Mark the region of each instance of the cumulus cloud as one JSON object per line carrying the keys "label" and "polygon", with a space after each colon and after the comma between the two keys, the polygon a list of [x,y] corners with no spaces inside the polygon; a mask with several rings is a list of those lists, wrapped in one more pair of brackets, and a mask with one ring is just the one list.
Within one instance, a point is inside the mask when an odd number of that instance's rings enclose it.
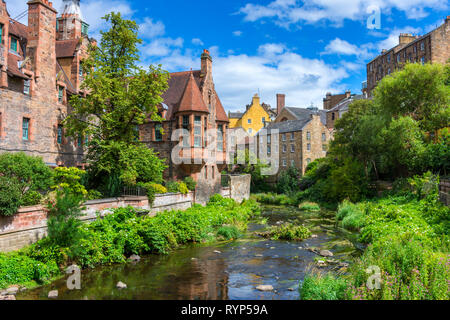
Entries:
{"label": "cumulus cloud", "polygon": [[236,30],[238,31],[234,31],[233,34],[235,36],[239,37],[244,33],[242,31]]}
{"label": "cumulus cloud", "polygon": [[161,38],[153,39],[150,43],[146,44],[142,47],[142,53],[147,56],[165,56],[169,55],[174,48],[178,48],[183,46],[183,39],[179,37],[175,39],[169,38]]}
{"label": "cumulus cloud", "polygon": [[160,21],[153,22],[153,19],[146,17],[143,23],[139,24],[139,33],[141,37],[146,38],[153,38],[157,36],[161,36],[165,34],[165,25]]}
{"label": "cumulus cloud", "polygon": [[192,38],[192,44],[200,46],[203,46],[204,44],[202,40],[198,38],[194,38],[193,40]]}
{"label": "cumulus cloud", "polygon": [[266,5],[248,3],[237,12],[244,15],[244,20],[254,22],[263,19],[269,19],[278,25],[284,27],[288,27],[293,24],[304,23],[316,23],[320,21],[328,21],[335,25],[340,25],[345,19],[362,21],[368,18],[367,8],[374,5],[380,8],[383,14],[389,14],[393,8],[404,12],[408,18],[415,19],[420,19],[427,16],[429,9],[434,9],[445,10],[449,7],[447,1],[437,0],[399,0],[395,1],[389,0],[306,0],[302,1],[290,0],[275,0]]}

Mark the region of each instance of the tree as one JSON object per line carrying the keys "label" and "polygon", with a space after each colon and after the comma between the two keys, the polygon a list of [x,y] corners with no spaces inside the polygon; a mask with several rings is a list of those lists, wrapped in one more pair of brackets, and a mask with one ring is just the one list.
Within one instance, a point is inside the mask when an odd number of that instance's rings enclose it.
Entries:
{"label": "tree", "polygon": [[162,95],[167,89],[168,73],[159,67],[150,66],[147,71],[138,66],[139,61],[138,46],[143,41],[137,37],[138,27],[135,21],[121,19],[121,14],[112,12],[103,18],[110,24],[110,30],[101,33],[102,37],[100,47],[90,46],[89,51],[89,57],[83,61],[84,80],[80,88],[87,93],[85,97],[74,95],[70,102],[73,110],[64,122],[68,134],[74,137],[84,136],[90,138],[87,154],[87,158],[89,165],[89,172],[93,177],[94,181],[103,179],[105,175],[120,177],[122,183],[133,184],[140,180],[147,180],[155,177],[146,170],[142,171],[146,166],[138,163],[142,160],[142,152],[149,156],[148,161],[155,162],[154,168],[163,165],[153,152],[144,151],[144,146],[137,139],[136,132],[140,125],[149,117],[155,121],[163,120],[158,113],[158,105],[163,102]]}

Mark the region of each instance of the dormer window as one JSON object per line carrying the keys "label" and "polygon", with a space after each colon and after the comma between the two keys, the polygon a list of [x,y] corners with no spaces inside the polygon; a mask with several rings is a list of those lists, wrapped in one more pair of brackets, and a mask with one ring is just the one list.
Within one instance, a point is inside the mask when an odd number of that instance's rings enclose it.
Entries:
{"label": "dormer window", "polygon": [[18,50],[18,39],[13,37],[11,37],[11,43],[10,47],[11,51],[16,52],[17,54]]}
{"label": "dormer window", "polygon": [[89,25],[83,22],[82,24],[82,28],[81,29],[82,35],[88,35],[88,31]]}

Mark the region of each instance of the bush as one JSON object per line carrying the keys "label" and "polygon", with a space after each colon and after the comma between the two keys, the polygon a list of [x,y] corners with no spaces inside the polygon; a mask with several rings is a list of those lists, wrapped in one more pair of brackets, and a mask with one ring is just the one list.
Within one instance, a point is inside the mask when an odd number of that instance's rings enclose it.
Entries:
{"label": "bush", "polygon": [[187,186],[184,182],[180,182],[178,187],[178,191],[183,194],[188,194],[189,192],[189,190]]}
{"label": "bush", "polygon": [[299,183],[300,173],[296,167],[291,166],[288,170],[282,171],[278,179],[277,185],[277,189],[278,193],[286,194],[287,195],[291,195],[295,193],[299,188]]}
{"label": "bush", "polygon": [[318,273],[316,274],[311,274],[306,276],[299,290],[301,299],[304,300],[344,300],[346,296],[346,292],[348,284],[345,280],[336,278],[332,274],[328,274],[324,275]]}
{"label": "bush", "polygon": [[55,184],[51,188],[57,191],[61,191],[71,193],[75,195],[79,195],[83,197],[87,197],[88,193],[86,189],[80,182],[82,177],[86,172],[82,170],[75,167],[58,167],[54,169],[54,178]]}
{"label": "bush", "polygon": [[299,205],[299,209],[305,211],[320,211],[320,207],[317,203],[311,202],[303,202]]}
{"label": "bush", "polygon": [[[18,153],[4,153],[0,154],[0,175],[3,179],[2,185],[7,185],[1,193],[4,193],[8,189],[12,191],[9,197],[11,201],[11,206],[6,202],[0,209],[0,214],[8,212],[9,215],[14,214],[19,206],[26,205],[35,205],[39,203],[41,199],[40,193],[47,192],[53,182],[53,175],[52,171],[44,162],[40,157],[27,156],[24,152]],[[20,194],[16,193],[19,189]],[[12,182],[4,182],[10,180]]]}
{"label": "bush", "polygon": [[22,196],[21,185],[16,178],[11,178],[0,176],[0,215],[5,216],[10,216],[14,215],[22,204],[22,199],[21,201]]}
{"label": "bush", "polygon": [[235,226],[222,226],[224,227],[220,227],[217,232],[217,235],[222,237],[226,240],[237,239],[240,235],[239,229]]}
{"label": "bush", "polygon": [[195,191],[197,183],[198,182],[195,182],[193,178],[189,176],[190,177],[186,177],[183,181],[186,185],[189,190],[191,191]]}
{"label": "bush", "polygon": [[257,233],[264,237],[269,238],[273,240],[293,240],[300,241],[308,238],[312,235],[311,231],[307,228],[303,226],[298,226],[289,223],[278,226],[271,227],[268,231]]}
{"label": "bush", "polygon": [[363,210],[364,205],[357,205],[352,203],[346,200],[341,204],[340,204],[337,212],[336,219],[341,221],[342,227],[348,230],[357,231],[361,229],[365,224],[365,214]]}
{"label": "bush", "polygon": [[283,194],[266,193],[268,194],[258,194],[254,195],[255,199],[259,202],[262,203],[276,205],[287,205],[291,206],[296,205],[296,200],[293,198]]}
{"label": "bush", "polygon": [[170,181],[166,183],[166,187],[169,193],[178,193],[179,191],[179,183],[176,181]]}
{"label": "bush", "polygon": [[48,233],[48,237],[53,244],[63,247],[69,247],[77,241],[80,235],[79,229],[82,223],[78,218],[82,215],[81,210],[82,212],[81,206],[83,199],[81,195],[76,195],[69,192],[63,192],[65,193],[58,192],[55,202],[51,201],[48,203],[49,217],[47,221]]}

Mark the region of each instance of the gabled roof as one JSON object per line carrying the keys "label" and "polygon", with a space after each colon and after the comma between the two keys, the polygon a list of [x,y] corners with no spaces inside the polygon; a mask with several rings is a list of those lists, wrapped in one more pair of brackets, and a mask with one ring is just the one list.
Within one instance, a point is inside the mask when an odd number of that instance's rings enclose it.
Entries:
{"label": "gabled roof", "polygon": [[27,39],[28,37],[28,26],[25,25],[19,22],[12,19],[11,18],[9,25],[9,33],[15,36],[20,38]]}
{"label": "gabled roof", "polygon": [[192,111],[210,113],[204,102],[203,97],[197,84],[195,80],[192,71],[190,74],[180,102],[178,106],[174,109],[173,114],[178,113],[176,112]]}
{"label": "gabled roof", "polygon": [[357,100],[360,100],[365,98],[364,95],[354,95],[342,101],[336,105],[336,106],[329,110],[326,111],[329,112],[333,112],[345,110],[348,110],[348,106],[353,102]]}
{"label": "gabled roof", "polygon": [[8,60],[7,71],[10,76],[14,76],[19,77],[25,79],[29,79],[29,76],[25,75],[19,68],[18,63],[19,61],[23,61],[23,58],[17,55],[10,52],[8,52]]}
{"label": "gabled roof", "polygon": [[295,116],[297,120],[299,120],[310,119],[312,114],[319,114],[321,119],[321,121],[325,126],[326,124],[326,110],[314,110],[305,108],[285,107],[289,112]]}
{"label": "gabled roof", "polygon": [[244,113],[238,112],[230,112],[229,117],[229,118],[234,119],[238,119],[243,118],[241,117],[245,114]]}
{"label": "gabled roof", "polygon": [[216,100],[216,120],[218,121],[229,122],[229,120],[218,96],[216,95],[215,94]]}
{"label": "gabled roof", "polygon": [[77,39],[72,39],[70,40],[62,40],[56,41],[56,57],[59,58],[73,57],[78,46],[81,40]]}
{"label": "gabled roof", "polygon": [[272,122],[266,127],[267,130],[269,134],[271,130],[279,129],[279,133],[284,133],[301,131],[311,120],[311,118],[304,118],[306,119],[298,120],[292,120],[280,122]]}

